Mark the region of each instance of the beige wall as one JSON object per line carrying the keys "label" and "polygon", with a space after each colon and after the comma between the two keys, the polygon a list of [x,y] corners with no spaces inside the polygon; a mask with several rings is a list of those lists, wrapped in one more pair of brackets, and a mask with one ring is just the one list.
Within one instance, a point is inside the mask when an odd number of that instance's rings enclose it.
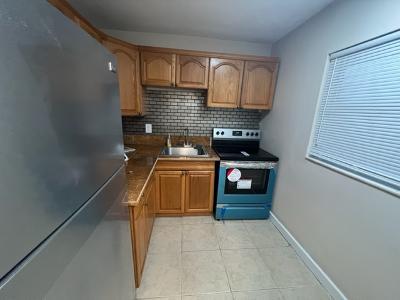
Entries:
{"label": "beige wall", "polygon": [[112,30],[102,29],[107,33],[113,36],[132,43],[148,46],[175,48],[190,50],[208,51],[215,52],[222,52],[238,54],[259,55],[270,55],[271,49],[271,44],[267,44],[228,40],[191,36],[168,34],[156,33],[140,32],[116,30]]}
{"label": "beige wall", "polygon": [[387,193],[308,161],[305,157],[326,59],[328,53],[400,28],[400,1],[392,0],[349,0],[336,2],[284,38],[273,45],[273,54],[282,58],[273,110],[260,122],[263,133],[262,147],[279,156],[281,160],[274,200],[273,212],[282,222],[349,299],[400,299],[400,199]]}

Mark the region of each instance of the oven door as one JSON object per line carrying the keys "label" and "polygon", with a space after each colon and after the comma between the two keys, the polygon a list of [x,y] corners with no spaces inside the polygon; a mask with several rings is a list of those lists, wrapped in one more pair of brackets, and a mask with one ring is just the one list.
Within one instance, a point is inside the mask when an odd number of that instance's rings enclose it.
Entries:
{"label": "oven door", "polygon": [[273,162],[257,161],[222,161],[220,164],[218,187],[217,203],[245,204],[256,203],[266,203],[271,201],[276,173],[276,169],[277,163]]}

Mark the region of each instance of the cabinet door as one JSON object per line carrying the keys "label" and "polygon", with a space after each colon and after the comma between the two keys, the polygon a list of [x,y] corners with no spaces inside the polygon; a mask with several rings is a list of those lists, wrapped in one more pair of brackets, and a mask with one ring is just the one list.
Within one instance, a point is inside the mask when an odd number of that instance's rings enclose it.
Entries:
{"label": "cabinet door", "polygon": [[[134,247],[135,251],[134,255],[135,267],[135,278],[136,286],[137,288],[140,284],[141,279],[145,261],[147,252],[147,248],[148,242],[147,244],[146,227],[147,227],[146,222],[146,210],[144,204],[141,204],[133,208],[135,211],[134,215],[135,215],[133,223],[134,224],[133,228],[134,234],[133,241],[134,239]],[[131,215],[131,223],[132,221],[132,213]]]}
{"label": "cabinet door", "polygon": [[183,213],[184,201],[184,191],[185,185],[183,171],[156,171],[156,182],[157,204],[157,213],[166,213],[177,214]]}
{"label": "cabinet door", "polygon": [[190,56],[182,55],[177,55],[176,70],[176,86],[181,87],[190,88],[194,88],[207,89],[208,85],[209,58],[205,57]]}
{"label": "cabinet door", "polygon": [[150,241],[151,234],[153,226],[155,215],[155,200],[156,196],[155,183],[154,177],[152,177],[150,182],[149,185],[149,191],[147,197],[146,206],[147,204],[147,231],[148,241]]}
{"label": "cabinet door", "polygon": [[162,53],[142,51],[141,54],[141,63],[142,67],[141,72],[143,85],[166,86],[173,86],[175,83],[175,54],[167,53]]}
{"label": "cabinet door", "polygon": [[262,109],[271,109],[272,105],[272,101],[274,93],[277,74],[278,64],[274,62],[264,62],[246,61],[245,63],[243,83],[241,98],[241,108]]}
{"label": "cabinet door", "polygon": [[116,56],[117,62],[117,68],[120,96],[120,106],[122,115],[131,115],[129,116],[139,115],[143,113],[142,91],[142,87],[140,83],[140,68],[139,53],[136,48],[127,46],[114,40],[108,39],[102,43]]}
{"label": "cabinet door", "polygon": [[214,182],[214,171],[188,171],[186,177],[186,187],[185,208],[185,212],[211,212],[213,209]]}
{"label": "cabinet door", "polygon": [[223,59],[211,58],[210,65],[209,85],[207,105],[211,107],[219,107],[236,108],[239,104],[244,62],[239,60]]}

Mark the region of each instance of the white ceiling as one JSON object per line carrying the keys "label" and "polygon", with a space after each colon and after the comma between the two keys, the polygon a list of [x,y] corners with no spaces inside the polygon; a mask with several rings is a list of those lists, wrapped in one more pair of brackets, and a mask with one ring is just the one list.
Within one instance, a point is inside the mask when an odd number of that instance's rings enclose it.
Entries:
{"label": "white ceiling", "polygon": [[70,0],[68,1],[95,25],[100,28],[120,30],[165,33],[198,36],[241,41],[269,43],[278,40],[335,0],[94,0]]}

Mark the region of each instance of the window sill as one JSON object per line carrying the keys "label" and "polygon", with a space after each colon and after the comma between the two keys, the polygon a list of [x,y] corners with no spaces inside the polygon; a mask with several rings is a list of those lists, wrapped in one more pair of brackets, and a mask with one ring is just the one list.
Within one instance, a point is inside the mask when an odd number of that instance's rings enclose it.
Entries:
{"label": "window sill", "polygon": [[311,157],[307,154],[306,159],[314,163],[332,170],[336,172],[357,180],[367,184],[370,186],[377,188],[383,191],[391,194],[395,196],[400,197],[400,192],[398,189],[392,188],[361,176],[345,170],[325,162],[315,158]]}

